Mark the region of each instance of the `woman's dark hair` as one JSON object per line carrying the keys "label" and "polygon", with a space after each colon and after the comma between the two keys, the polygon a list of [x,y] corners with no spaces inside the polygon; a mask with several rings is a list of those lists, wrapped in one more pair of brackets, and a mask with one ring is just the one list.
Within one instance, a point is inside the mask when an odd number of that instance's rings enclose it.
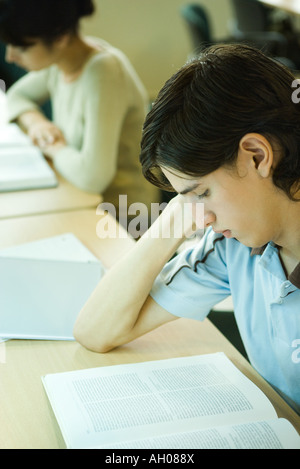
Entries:
{"label": "woman's dark hair", "polygon": [[223,166],[234,167],[240,140],[246,134],[252,132],[258,133],[268,138],[271,144],[276,142],[281,152],[281,158],[273,173],[273,183],[285,192],[291,199],[300,186],[300,104],[295,104],[292,100],[292,82],[296,79],[289,70],[274,60],[265,56],[262,52],[246,45],[215,45],[207,49],[197,58],[187,63],[167,81],[148,115],[144,124],[140,159],[145,177],[154,184],[166,190],[171,190],[160,169],[162,167],[173,169],[193,177],[202,177]]}
{"label": "woman's dark hair", "polygon": [[77,32],[80,18],[86,16],[92,15],[94,11],[94,7],[93,0],[0,0],[0,40],[7,44],[11,44],[15,46],[27,46],[33,42],[29,40],[36,37],[49,45],[56,39],[63,34],[69,32],[73,33]]}

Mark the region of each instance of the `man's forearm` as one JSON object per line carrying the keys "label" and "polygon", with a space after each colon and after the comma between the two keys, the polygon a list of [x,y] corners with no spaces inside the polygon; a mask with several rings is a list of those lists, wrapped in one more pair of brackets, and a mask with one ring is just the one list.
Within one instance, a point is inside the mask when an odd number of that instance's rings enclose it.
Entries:
{"label": "man's forearm", "polygon": [[135,338],[134,329],[137,329],[137,336],[154,328],[158,318],[154,318],[152,323],[148,316],[147,325],[136,327],[139,317],[156,277],[186,237],[187,232],[190,228],[187,222],[183,228],[181,221],[184,207],[182,196],[180,196],[179,203],[174,200],[165,209],[162,214],[129,252],[115,265],[107,272],[80,313],[74,328],[74,337],[84,345],[95,350],[104,351],[125,342],[129,339]]}

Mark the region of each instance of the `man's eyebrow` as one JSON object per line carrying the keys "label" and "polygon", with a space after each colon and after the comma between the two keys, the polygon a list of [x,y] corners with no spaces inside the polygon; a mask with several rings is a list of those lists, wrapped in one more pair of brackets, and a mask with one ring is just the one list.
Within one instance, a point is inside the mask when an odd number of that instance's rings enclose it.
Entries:
{"label": "man's eyebrow", "polygon": [[200,184],[201,183],[195,183],[194,185],[187,188],[180,192],[179,193],[180,195],[184,195],[196,189]]}

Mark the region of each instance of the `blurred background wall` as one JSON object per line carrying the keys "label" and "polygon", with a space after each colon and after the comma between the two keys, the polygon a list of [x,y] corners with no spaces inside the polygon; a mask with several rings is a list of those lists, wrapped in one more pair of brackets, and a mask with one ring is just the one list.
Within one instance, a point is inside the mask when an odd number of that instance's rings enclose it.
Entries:
{"label": "blurred background wall", "polygon": [[[187,4],[182,0],[95,0],[97,11],[94,17],[83,21],[82,28],[85,33],[103,38],[123,51],[131,61],[147,89],[151,99],[155,97],[163,84],[186,60],[191,48],[190,40],[184,23],[180,15],[180,6]],[[206,8],[211,18],[211,25],[214,37],[218,38],[226,35],[231,11],[228,0],[201,0],[201,4]]]}

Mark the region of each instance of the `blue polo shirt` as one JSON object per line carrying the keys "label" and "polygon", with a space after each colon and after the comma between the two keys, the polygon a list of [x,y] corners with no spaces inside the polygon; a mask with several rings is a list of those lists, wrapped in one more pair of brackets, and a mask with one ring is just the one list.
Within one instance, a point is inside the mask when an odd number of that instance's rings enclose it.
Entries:
{"label": "blue polo shirt", "polygon": [[243,245],[235,239],[227,239],[209,229],[198,245],[181,253],[168,263],[155,281],[151,293],[155,301],[168,311],[176,316],[202,320],[207,316],[213,306],[230,295],[232,295],[235,316],[240,333],[251,364],[288,402],[300,414],[300,263],[288,279],[281,262],[278,248],[271,242],[259,252]]}

